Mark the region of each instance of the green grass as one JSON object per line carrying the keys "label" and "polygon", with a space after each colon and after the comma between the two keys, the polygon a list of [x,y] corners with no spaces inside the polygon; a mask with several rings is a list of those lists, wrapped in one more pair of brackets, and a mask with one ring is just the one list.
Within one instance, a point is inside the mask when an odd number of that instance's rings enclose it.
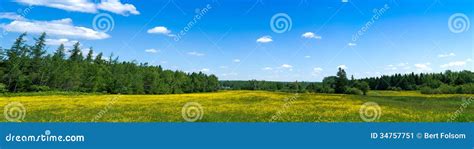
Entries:
{"label": "green grass", "polygon": [[[463,99],[474,95],[447,94],[435,95],[423,95],[418,92],[406,91],[399,92],[391,91],[371,91],[368,96],[328,94],[317,94],[309,93],[299,94],[259,91],[223,91],[214,93],[203,93],[168,95],[95,95],[73,94],[51,95],[8,96],[0,97],[0,106],[4,111],[6,105],[13,102],[19,102],[26,108],[23,122],[90,122],[94,120],[100,122],[185,122],[182,116],[182,107],[189,102],[196,102],[202,106],[202,118],[196,121],[201,122],[268,122],[272,121],[283,122],[363,122],[359,112],[361,105],[367,102],[376,102],[380,107],[380,117],[374,122],[446,122],[458,111],[455,117],[454,122],[474,122],[474,104],[462,108]],[[7,122],[3,110],[0,114],[0,121]]]}

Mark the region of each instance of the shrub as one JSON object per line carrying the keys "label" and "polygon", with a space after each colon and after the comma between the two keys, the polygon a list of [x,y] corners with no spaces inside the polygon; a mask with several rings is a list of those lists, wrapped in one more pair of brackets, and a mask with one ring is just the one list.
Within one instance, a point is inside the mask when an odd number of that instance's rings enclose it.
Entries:
{"label": "shrub", "polygon": [[474,84],[470,83],[472,84],[466,84],[458,86],[457,87],[444,84],[439,87],[434,89],[427,86],[422,87],[420,90],[421,93],[424,94],[463,94],[474,94]]}
{"label": "shrub", "polygon": [[436,90],[440,92],[438,93],[449,94],[455,94],[457,91],[456,87],[444,84],[442,85],[438,88]]}
{"label": "shrub", "polygon": [[347,94],[362,95],[363,95],[363,93],[360,89],[354,88],[346,88],[344,93]]}
{"label": "shrub", "polygon": [[0,84],[0,93],[6,93],[8,91],[5,84],[1,83]]}
{"label": "shrub", "polygon": [[420,90],[421,93],[424,94],[434,94],[434,89],[433,89],[429,87],[425,86],[426,87],[422,87]]}
{"label": "shrub", "polygon": [[457,87],[459,88],[456,89],[457,93],[468,94],[474,94],[474,84],[472,83],[468,84],[465,84]]}
{"label": "shrub", "polygon": [[47,86],[37,85],[32,85],[30,88],[31,91],[38,92],[48,91],[51,89]]}
{"label": "shrub", "polygon": [[387,89],[394,91],[401,91],[403,90],[399,87],[390,87]]}

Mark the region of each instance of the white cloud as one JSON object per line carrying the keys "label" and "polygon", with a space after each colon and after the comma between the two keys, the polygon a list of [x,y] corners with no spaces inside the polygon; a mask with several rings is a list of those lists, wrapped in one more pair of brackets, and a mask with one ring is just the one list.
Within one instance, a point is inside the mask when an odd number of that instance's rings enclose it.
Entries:
{"label": "white cloud", "polygon": [[201,69],[200,71],[205,73],[210,71],[210,69],[206,68]]}
{"label": "white cloud", "polygon": [[430,67],[430,63],[425,63],[423,64],[416,64],[414,65],[417,70],[423,72],[430,71],[433,69]]}
{"label": "white cloud", "polygon": [[323,69],[319,67],[315,67],[314,69],[313,67],[312,75],[314,76],[318,76],[320,74],[322,74],[320,73],[324,70]]}
{"label": "white cloud", "polygon": [[410,63],[400,63],[396,65],[399,67],[403,67],[408,65]]}
{"label": "white cloud", "polygon": [[103,10],[122,15],[127,16],[131,14],[136,15],[140,14],[136,9],[134,5],[130,4],[123,4],[118,0],[103,0],[97,4],[89,0],[15,0],[16,2],[28,5],[37,6],[42,6],[60,9],[68,11],[82,12],[87,13],[98,13],[98,10]]}
{"label": "white cloud", "polygon": [[174,37],[176,36],[175,34],[171,34],[171,30],[170,30],[167,28],[163,26],[158,26],[153,28],[152,28],[148,30],[147,29],[147,33],[152,34],[158,34],[165,35],[170,37]]}
{"label": "white cloud", "polygon": [[312,32],[307,32],[303,34],[302,33],[302,37],[312,39],[310,38],[317,39],[322,39],[322,37],[317,35]]}
{"label": "white cloud", "polygon": [[191,52],[186,53],[189,55],[196,56],[204,56],[205,54],[193,51]]}
{"label": "white cloud", "polygon": [[336,68],[346,69],[349,68],[345,65],[340,65]]}
{"label": "white cloud", "polygon": [[150,53],[157,53],[160,51],[153,48],[149,48],[151,49],[146,49],[145,52]]}
{"label": "white cloud", "polygon": [[224,77],[229,76],[237,76],[238,74],[239,73],[232,72],[230,73],[223,73],[220,75]]}
{"label": "white cloud", "polygon": [[147,33],[154,34],[162,34],[167,35],[171,33],[172,32],[165,27],[163,26],[158,26],[156,27],[155,27],[151,29],[148,30]]}
{"label": "white cloud", "polygon": [[465,66],[467,63],[468,62],[472,61],[470,60],[472,59],[468,59],[464,61],[456,61],[450,62],[446,64],[440,65],[441,68],[445,68],[460,67]]}
{"label": "white cloud", "polygon": [[441,58],[448,57],[452,57],[456,55],[453,53],[448,53],[446,54],[439,54],[438,57]]}
{"label": "white cloud", "polygon": [[138,11],[137,11],[135,6],[131,4],[123,4],[118,0],[102,0],[100,4],[97,5],[97,8],[103,10],[126,16],[131,15],[129,14],[138,15],[141,13]]}
{"label": "white cloud", "polygon": [[239,59],[234,59],[233,61],[234,63],[238,63],[242,61]]}
{"label": "white cloud", "polygon": [[72,19],[68,18],[64,18],[66,19],[47,21],[41,21],[19,20],[15,20],[8,24],[0,24],[0,28],[2,28],[10,32],[17,32],[24,33],[22,32],[35,33],[41,33],[45,32],[49,35],[64,37],[75,38],[79,38],[93,40],[105,39],[111,36],[102,32],[98,32],[92,29],[84,27],[76,26],[73,25]]}
{"label": "white cloud", "polygon": [[271,36],[264,36],[259,38],[255,41],[257,42],[260,43],[268,43],[273,41]]}
{"label": "white cloud", "polygon": [[396,64],[391,64],[386,66],[384,69],[387,70],[392,70],[392,71],[400,69],[404,69],[406,70],[411,68],[409,65],[409,63],[397,63],[399,64],[394,65]]}
{"label": "white cloud", "polygon": [[15,13],[9,12],[1,12],[0,15],[0,19],[4,19],[15,20],[23,20],[26,19],[22,16]]}
{"label": "white cloud", "polygon": [[262,70],[268,71],[269,70],[274,70],[270,67],[264,67]]}
{"label": "white cloud", "polygon": [[16,0],[16,2],[28,5],[39,6],[43,6],[61,9],[69,11],[73,11],[89,13],[97,13],[96,5],[90,1],[88,0]]}
{"label": "white cloud", "polygon": [[355,43],[348,43],[348,46],[352,47],[358,45]]}
{"label": "white cloud", "polygon": [[391,65],[386,65],[388,66],[384,69],[389,70],[395,70],[399,69],[395,66],[390,64]]}
{"label": "white cloud", "polygon": [[312,57],[308,55],[306,56],[304,57],[306,58],[310,58]]}
{"label": "white cloud", "polygon": [[280,66],[283,68],[292,68],[293,66],[288,64],[284,64]]}
{"label": "white cloud", "polygon": [[71,40],[64,38],[60,38],[62,39],[45,39],[45,43],[46,45],[50,45],[57,46],[62,44],[66,47],[70,47],[74,45],[74,44],[78,42],[77,40]]}

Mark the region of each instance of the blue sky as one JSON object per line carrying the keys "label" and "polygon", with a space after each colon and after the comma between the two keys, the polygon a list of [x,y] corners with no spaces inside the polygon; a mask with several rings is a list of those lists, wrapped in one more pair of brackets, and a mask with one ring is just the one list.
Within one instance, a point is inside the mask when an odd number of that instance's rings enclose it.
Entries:
{"label": "blue sky", "polygon": [[1,0],[0,5],[0,47],[9,48],[14,39],[22,32],[29,32],[29,41],[43,31],[48,31],[48,51],[54,51],[60,42],[69,46],[75,41],[80,41],[84,49],[91,47],[97,52],[102,52],[106,55],[113,53],[122,60],[135,60],[139,62],[148,62],[154,65],[161,65],[165,68],[190,72],[199,71],[215,74],[222,80],[246,80],[250,79],[284,81],[320,81],[326,76],[335,75],[338,67],[343,67],[357,78],[386,74],[416,72],[441,72],[447,69],[454,70],[473,70],[473,30],[470,24],[473,17],[474,1],[470,0],[391,0],[374,2],[367,0],[337,0],[325,1],[297,0],[293,1],[273,0],[242,0],[236,1],[212,0],[195,2],[180,0],[128,0],[124,1],[112,0]]}

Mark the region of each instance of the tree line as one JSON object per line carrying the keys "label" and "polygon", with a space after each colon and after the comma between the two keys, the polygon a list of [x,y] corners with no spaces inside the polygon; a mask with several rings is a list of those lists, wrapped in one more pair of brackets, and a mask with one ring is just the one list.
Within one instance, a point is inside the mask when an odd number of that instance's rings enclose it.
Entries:
{"label": "tree line", "polygon": [[120,61],[111,54],[108,58],[104,58],[103,53],[99,53],[95,55],[91,47],[86,56],[81,53],[82,50],[79,42],[75,43],[70,51],[66,51],[65,45],[61,44],[53,54],[46,54],[46,33],[41,34],[35,41],[34,45],[28,45],[25,39],[26,33],[22,33],[14,42],[11,48],[7,49],[0,48],[0,76],[2,76],[0,83],[0,92],[25,92],[48,91],[66,91],[89,92],[97,92],[117,94],[166,94],[183,93],[206,92],[218,91],[219,87],[218,78],[214,75],[208,75],[201,72],[187,73],[180,71],[163,70],[162,66],[154,66],[147,63],[138,63],[135,61]]}
{"label": "tree line", "polygon": [[358,79],[354,79],[353,75],[349,80],[344,69],[339,68],[336,76],[330,76],[326,77],[320,82],[276,82],[252,80],[248,81],[221,81],[221,88],[225,89],[264,90],[271,91],[294,92],[332,93],[365,95],[370,90],[392,90],[396,91],[409,90],[419,90],[425,94],[452,94],[456,93],[463,94],[474,94],[474,73],[467,70],[456,72],[448,70],[443,73],[426,73],[414,74],[416,73],[405,74],[383,75],[379,77],[373,77]]}
{"label": "tree line", "polygon": [[244,81],[221,81],[220,83],[222,89],[239,90],[243,89],[246,90],[263,90],[272,91],[293,92],[297,92],[301,93],[305,92],[324,93],[331,93],[352,94],[365,95],[369,91],[369,87],[366,82],[352,79],[350,81],[347,77],[345,70],[340,67],[336,76],[331,76],[324,78],[322,82],[297,82],[299,81],[291,82],[283,82],[261,81],[256,80]]}
{"label": "tree line", "polygon": [[467,70],[455,72],[448,70],[443,73],[422,73],[418,74],[412,73],[408,74],[404,74],[384,75],[380,77],[373,77],[361,79],[359,80],[367,82],[372,90],[419,90],[423,93],[431,94],[442,93],[457,93],[474,94],[474,73]]}

